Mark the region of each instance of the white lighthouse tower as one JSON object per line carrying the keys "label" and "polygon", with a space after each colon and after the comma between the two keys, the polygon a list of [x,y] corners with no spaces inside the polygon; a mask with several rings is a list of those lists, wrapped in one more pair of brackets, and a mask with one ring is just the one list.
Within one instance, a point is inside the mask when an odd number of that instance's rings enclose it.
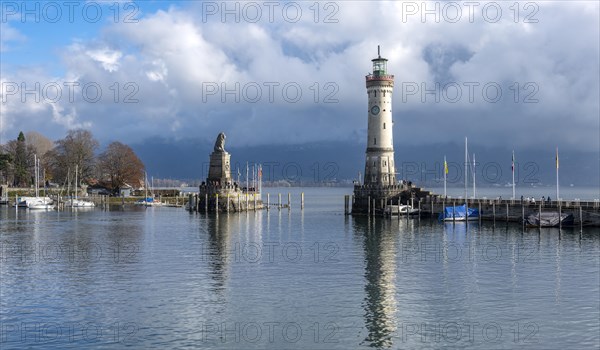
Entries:
{"label": "white lighthouse tower", "polygon": [[394,76],[387,73],[387,59],[381,57],[378,46],[378,57],[372,60],[373,72],[366,76],[366,84],[368,99],[367,113],[368,123],[368,132],[364,178],[364,183],[355,183],[352,202],[352,214],[361,215],[383,215],[388,205],[397,205],[402,202],[406,203],[409,198],[416,193],[410,183],[403,182],[397,183],[394,158],[393,135],[392,101],[394,82]]}
{"label": "white lighthouse tower", "polygon": [[381,57],[379,45],[378,47],[378,57],[372,60],[373,64],[373,72],[366,76],[366,85],[368,97],[368,134],[366,155],[364,184],[372,186],[388,186],[396,184],[394,160],[393,135],[392,102],[392,98],[394,83],[394,76],[387,73],[387,59]]}

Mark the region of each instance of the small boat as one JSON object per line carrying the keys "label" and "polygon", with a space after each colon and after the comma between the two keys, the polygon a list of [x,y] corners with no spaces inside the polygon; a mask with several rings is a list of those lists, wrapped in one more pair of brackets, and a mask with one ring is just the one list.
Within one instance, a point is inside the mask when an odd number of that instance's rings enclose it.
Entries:
{"label": "small boat", "polygon": [[39,158],[36,156],[34,157],[35,165],[34,169],[35,173],[35,197],[22,197],[19,199],[17,199],[17,206],[21,207],[25,206],[30,209],[53,210],[55,207],[53,203],[53,200],[47,197],[39,197],[39,171],[40,167],[39,162]]}
{"label": "small boat", "polygon": [[32,209],[49,210],[53,210],[55,207],[52,200],[50,198],[44,197],[46,198],[35,198],[31,200],[27,201],[27,208]]}
{"label": "small boat", "polygon": [[78,198],[78,191],[79,186],[78,179],[78,167],[76,164],[75,177],[75,197],[74,199],[72,198],[65,203],[66,208],[67,207],[76,208],[93,208],[96,206],[93,202],[82,200]]}
{"label": "small boat", "polygon": [[468,207],[468,211],[465,204],[461,206],[449,207],[445,207],[443,213],[440,213],[439,218],[440,221],[457,221],[478,220],[480,215],[480,214],[478,209]]}
{"label": "small boat", "polygon": [[65,204],[66,207],[77,208],[94,208],[95,206],[96,205],[92,202],[86,201],[78,199],[69,199]]}
{"label": "small boat", "polygon": [[569,226],[573,226],[574,222],[574,216],[570,214],[563,213],[559,215],[559,212],[549,211],[548,212],[536,213],[530,215],[525,219],[525,223],[527,227],[550,227]]}
{"label": "small boat", "polygon": [[384,214],[387,216],[410,215],[415,215],[419,213],[419,209],[412,208],[412,206],[408,205],[387,205],[384,210]]}
{"label": "small boat", "polygon": [[147,197],[143,199],[141,199],[135,202],[135,205],[150,206],[162,206],[163,204],[159,201],[154,200],[154,198],[152,197]]}
{"label": "small boat", "polygon": [[29,201],[32,201],[36,199],[36,197],[17,197],[15,206],[21,208],[26,208],[29,206],[27,205]]}

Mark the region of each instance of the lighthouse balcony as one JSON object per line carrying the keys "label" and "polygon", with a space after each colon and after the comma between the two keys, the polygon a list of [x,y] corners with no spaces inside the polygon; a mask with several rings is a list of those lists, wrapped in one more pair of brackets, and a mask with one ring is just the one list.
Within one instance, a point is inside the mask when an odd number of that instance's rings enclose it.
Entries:
{"label": "lighthouse balcony", "polygon": [[370,74],[366,76],[366,78],[367,82],[372,81],[393,81],[394,79],[394,75],[386,75],[374,74]]}

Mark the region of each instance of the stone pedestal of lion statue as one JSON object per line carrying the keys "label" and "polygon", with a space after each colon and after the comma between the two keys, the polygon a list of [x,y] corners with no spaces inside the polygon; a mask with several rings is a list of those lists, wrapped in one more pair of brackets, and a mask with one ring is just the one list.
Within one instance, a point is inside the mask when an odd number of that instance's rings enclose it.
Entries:
{"label": "stone pedestal of lion statue", "polygon": [[225,141],[226,137],[224,133],[220,133],[217,137],[213,151],[210,156],[208,176],[205,182],[200,186],[198,197],[190,198],[191,202],[190,209],[202,212],[237,212],[241,211],[262,209],[263,205],[260,192],[255,189],[242,189],[233,179],[231,175],[231,166],[230,155],[225,149]]}

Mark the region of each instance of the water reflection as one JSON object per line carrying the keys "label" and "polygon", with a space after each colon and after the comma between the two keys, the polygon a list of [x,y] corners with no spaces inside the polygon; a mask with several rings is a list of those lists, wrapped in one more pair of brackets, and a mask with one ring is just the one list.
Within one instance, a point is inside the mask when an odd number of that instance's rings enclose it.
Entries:
{"label": "water reflection", "polygon": [[229,276],[229,263],[228,259],[231,248],[231,223],[233,222],[228,215],[211,215],[206,217],[207,231],[207,246],[204,252],[202,252],[202,256],[206,256],[208,261],[208,265],[210,269],[209,274],[214,283],[212,285],[212,291],[224,298],[226,286]]}
{"label": "water reflection", "polygon": [[395,224],[385,220],[374,220],[366,218],[355,218],[353,222],[356,238],[362,240],[364,252],[365,270],[365,296],[362,306],[364,310],[364,319],[368,334],[361,344],[376,348],[388,348],[392,346],[392,338],[396,330],[395,315],[397,308],[395,278],[397,243],[393,230],[387,227]]}

